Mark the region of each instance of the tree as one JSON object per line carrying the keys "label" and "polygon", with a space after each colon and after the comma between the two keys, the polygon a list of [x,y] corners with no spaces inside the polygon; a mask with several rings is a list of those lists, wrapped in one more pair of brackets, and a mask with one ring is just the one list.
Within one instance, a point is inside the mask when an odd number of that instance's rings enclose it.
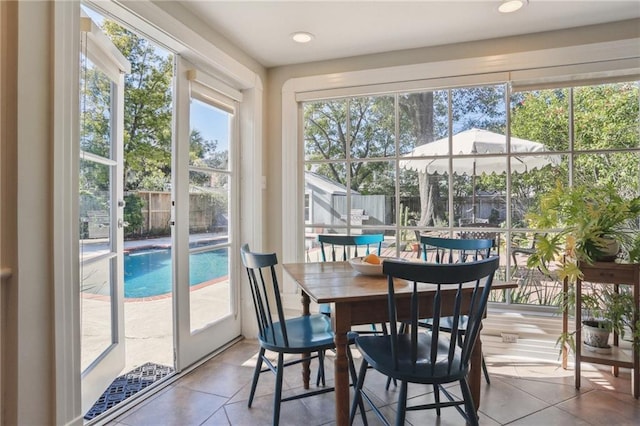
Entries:
{"label": "tree", "polygon": [[159,49],[147,41],[114,22],[105,19],[103,29],[120,51],[131,62],[131,73],[125,76],[124,147],[125,190],[148,189],[161,191],[170,180],[171,170],[171,124],[172,114],[171,103],[172,99],[171,88],[173,59],[171,54],[163,55]]}
{"label": "tree", "polygon": [[[226,170],[228,163],[228,150],[220,151],[217,150],[218,141],[205,140],[199,131],[194,129],[191,133],[190,138],[190,164],[194,166],[204,167],[212,169],[219,169]],[[191,172],[191,183],[198,185],[207,185],[211,184],[212,178],[212,173],[202,172]]]}
{"label": "tree", "polygon": [[[541,142],[551,151],[565,151],[569,149],[570,132],[570,112],[573,116],[574,149],[584,152],[574,157],[574,183],[605,185],[613,183],[624,196],[633,196],[638,193],[638,179],[639,161],[638,154],[633,152],[614,152],[603,154],[595,154],[588,151],[633,148],[640,146],[638,131],[639,103],[638,82],[588,86],[571,89],[554,89],[526,92],[512,102],[511,135]],[[532,196],[537,197],[554,187],[558,181],[568,183],[569,167],[568,158],[564,157],[562,163],[557,167],[529,172],[517,180],[513,188],[518,194],[519,199],[533,201]],[[570,111],[569,97],[573,95],[573,111]]]}
{"label": "tree", "polygon": [[370,193],[377,193],[394,184],[393,177],[389,175],[388,162],[382,160],[395,152],[395,134],[394,130],[393,97],[382,96],[355,98],[348,101],[341,101],[318,102],[305,104],[305,153],[308,161],[321,160],[346,160],[348,145],[350,157],[356,160],[376,158],[382,161],[352,161],[348,177],[345,161],[320,163],[315,166],[314,171],[323,175],[335,182],[365,194]]}
{"label": "tree", "polygon": [[[394,170],[389,170],[388,162],[351,161],[348,179],[346,167],[347,146],[351,159],[384,158],[395,154],[395,115],[394,96],[379,96],[307,103],[304,107],[305,126],[304,130],[306,159],[315,171],[338,183],[347,186],[362,193],[395,193],[395,179],[400,179],[402,191],[413,195],[416,188],[420,198],[419,226],[431,225],[446,212],[446,200],[442,177],[428,176],[424,173],[418,173],[418,188],[414,186],[411,171],[397,177]],[[401,154],[407,153],[415,147],[445,136],[449,129],[448,100],[452,95],[454,121],[456,126],[463,130],[473,127],[493,129],[505,124],[504,85],[460,89],[412,93],[399,95],[399,137],[398,146]]]}

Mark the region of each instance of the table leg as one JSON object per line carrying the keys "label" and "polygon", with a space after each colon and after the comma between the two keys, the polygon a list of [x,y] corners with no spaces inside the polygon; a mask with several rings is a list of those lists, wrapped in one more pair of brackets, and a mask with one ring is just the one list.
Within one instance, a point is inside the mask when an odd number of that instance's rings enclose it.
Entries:
{"label": "table leg", "polygon": [[[632,394],[636,399],[640,398],[640,348],[637,346],[632,350],[633,364],[633,368],[631,374],[631,380]],[[640,283],[637,283],[632,286],[634,305],[636,308],[633,318],[633,323],[638,325],[638,320],[640,320]],[[640,344],[637,340],[640,337],[632,336],[633,344],[634,345]]]}
{"label": "table leg", "polygon": [[581,322],[582,314],[581,299],[582,301],[582,284],[580,279],[576,280],[575,311],[575,316],[574,320],[575,326],[575,354],[574,352],[575,362],[574,372],[575,380],[575,388],[580,390],[581,382],[581,363],[582,341],[582,326]]}
{"label": "table leg", "polygon": [[468,381],[471,393],[474,403],[476,411],[477,412],[480,405],[482,361],[482,346],[481,337],[478,336],[473,349],[470,360],[471,364]]}
{"label": "table leg", "polygon": [[[611,373],[614,377],[618,377],[619,375],[619,367],[616,365],[612,366],[611,367]],[[613,332],[613,345],[616,347],[620,346],[619,345],[619,338],[618,333]],[[615,283],[614,288],[614,292],[617,296],[619,293],[619,285]]]}
{"label": "table leg", "polygon": [[[562,314],[562,333],[564,337],[568,336],[568,313],[566,308],[568,300],[568,278],[563,279],[562,301],[562,305],[563,309]],[[567,370],[569,349],[567,342],[564,342],[561,349],[562,361],[561,365],[563,369]]]}
{"label": "table leg", "polygon": [[[309,390],[310,376],[310,362],[309,358],[311,354],[309,353],[303,353],[301,358],[306,358],[306,360],[302,362],[302,370],[303,386],[305,390]],[[310,303],[310,298],[303,290],[301,299],[302,305],[303,315],[307,316],[310,315],[310,311],[309,307]]]}
{"label": "table leg", "polygon": [[345,426],[349,424],[349,413],[350,409],[349,392],[349,374],[348,361],[346,351],[349,350],[347,336],[351,326],[351,306],[347,304],[336,304],[332,317],[332,323],[335,334],[336,355],[334,363],[335,396],[336,404],[336,422],[338,426]]}

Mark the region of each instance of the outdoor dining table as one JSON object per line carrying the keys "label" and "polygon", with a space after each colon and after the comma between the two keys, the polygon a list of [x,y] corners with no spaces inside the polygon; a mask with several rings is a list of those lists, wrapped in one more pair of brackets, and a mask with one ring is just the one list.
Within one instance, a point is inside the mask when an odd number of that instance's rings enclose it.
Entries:
{"label": "outdoor dining table", "polygon": [[[347,355],[348,345],[347,334],[354,325],[388,322],[387,291],[387,277],[382,275],[363,275],[355,271],[348,262],[328,262],[324,263],[283,263],[283,269],[297,284],[302,291],[303,315],[309,315],[310,300],[319,303],[332,303],[332,325],[335,336],[336,354],[334,365],[336,421],[338,425],[348,425],[350,405],[349,400],[349,376]],[[479,337],[472,352],[469,383],[477,411],[480,401],[480,395],[482,344]],[[425,318],[432,316],[433,297],[435,286],[423,284],[419,293],[421,316]],[[403,312],[409,315],[409,297],[411,289],[409,283],[395,281],[395,290],[398,303],[406,305],[398,308],[399,321],[403,319]],[[443,292],[443,301],[442,316],[453,314],[453,305],[455,290]],[[305,389],[308,389],[310,377],[309,362],[303,364],[303,380]],[[516,287],[514,283],[494,282],[493,288],[498,290]],[[471,291],[463,291],[463,315],[470,302]]]}

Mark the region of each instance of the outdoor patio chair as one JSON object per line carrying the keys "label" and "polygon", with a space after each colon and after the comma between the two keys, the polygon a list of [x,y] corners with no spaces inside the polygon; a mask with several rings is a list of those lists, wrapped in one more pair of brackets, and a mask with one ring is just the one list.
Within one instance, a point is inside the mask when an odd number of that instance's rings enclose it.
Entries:
{"label": "outdoor patio chair", "polygon": [[[477,425],[478,420],[468,381],[468,377],[471,353],[479,335],[494,275],[499,265],[499,257],[492,257],[475,262],[444,264],[409,262],[398,260],[388,260],[383,263],[383,273],[388,276],[388,291],[389,323],[398,322],[398,311],[394,285],[395,279],[408,281],[411,288],[409,334],[398,333],[393,326],[389,336],[357,336],[354,343],[363,355],[350,414],[352,422],[363,398],[372,407],[373,411],[384,424],[390,424],[364,389],[364,382],[369,366],[390,377],[401,382],[398,398],[396,425],[404,425],[407,410],[436,409],[437,416],[441,415],[441,408],[453,406],[462,414],[468,424]],[[453,314],[449,320],[452,327],[449,337],[440,334],[440,318],[438,314],[450,299],[440,294],[446,290],[455,290],[459,298],[463,283],[473,283],[471,308],[466,316],[461,315],[461,303],[453,303]],[[424,331],[419,327],[418,282],[436,285],[432,309],[434,314],[432,330]],[[434,394],[436,403],[407,406],[408,383],[430,384],[439,391]],[[455,398],[443,385],[458,382],[461,390],[462,400]],[[448,401],[440,401],[440,391],[447,397]],[[463,320],[466,327],[465,332],[460,333]]]}
{"label": "outdoor patio chair", "polygon": [[[334,391],[334,387],[324,387],[324,379],[322,388],[282,399],[283,371],[285,367],[318,358],[318,377],[324,377],[324,350],[335,349],[334,336],[329,318],[321,314],[302,316],[285,319],[275,267],[278,262],[275,253],[262,254],[251,252],[248,245],[244,244],[241,249],[241,257],[248,276],[258,327],[258,339],[260,348],[247,405],[251,408],[260,374],[267,371],[273,372],[276,376],[273,412],[273,425],[279,425],[280,407],[282,402],[298,399]],[[350,351],[347,351],[349,367],[353,384],[356,380],[356,373]],[[309,357],[296,357],[292,360],[284,362],[284,354],[303,354],[310,353]],[[266,350],[277,353],[277,362],[276,366],[265,354]],[[268,368],[261,369],[264,362]],[[364,408],[361,413],[364,419]],[[351,342],[355,336],[350,336]]]}
{"label": "outdoor patio chair", "polygon": [[[501,233],[496,231],[475,230],[471,231],[460,231],[458,234],[461,239],[489,239],[493,241],[492,248],[495,252],[495,255],[500,256]],[[469,223],[464,225],[464,227],[474,228],[487,228],[495,226],[486,222],[477,222],[475,223]]]}
{"label": "outdoor patio chair", "polygon": [[546,236],[546,233],[541,234],[539,233],[534,233],[529,246],[527,247],[522,247],[518,245],[511,245],[511,253],[513,261],[514,266],[517,270],[518,266],[517,257],[518,254],[522,254],[528,256],[536,253],[536,244],[539,236]]}

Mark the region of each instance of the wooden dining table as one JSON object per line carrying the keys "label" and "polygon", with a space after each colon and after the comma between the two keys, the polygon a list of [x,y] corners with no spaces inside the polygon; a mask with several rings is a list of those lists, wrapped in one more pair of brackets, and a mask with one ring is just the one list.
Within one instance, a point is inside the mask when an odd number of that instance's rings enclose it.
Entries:
{"label": "wooden dining table", "polygon": [[[333,330],[335,334],[336,355],[334,365],[336,421],[338,425],[348,425],[350,405],[349,400],[349,376],[347,355],[348,345],[347,334],[354,325],[384,323],[388,322],[387,291],[388,286],[387,277],[382,275],[363,275],[355,271],[348,262],[328,262],[324,263],[285,263],[282,268],[297,284],[302,291],[302,306],[304,315],[309,315],[310,301],[333,304],[331,317]],[[479,337],[472,352],[469,383],[477,411],[480,401],[482,343]],[[398,320],[407,319],[409,311],[409,297],[411,290],[409,283],[396,280],[394,286],[398,303]],[[430,318],[435,286],[423,284],[419,292],[421,317]],[[452,315],[455,290],[443,292],[442,316]],[[310,377],[309,363],[303,363],[303,380],[305,389],[308,389]],[[494,282],[492,288],[498,290],[516,287],[516,283]],[[469,305],[472,289],[463,292],[463,314]]]}

